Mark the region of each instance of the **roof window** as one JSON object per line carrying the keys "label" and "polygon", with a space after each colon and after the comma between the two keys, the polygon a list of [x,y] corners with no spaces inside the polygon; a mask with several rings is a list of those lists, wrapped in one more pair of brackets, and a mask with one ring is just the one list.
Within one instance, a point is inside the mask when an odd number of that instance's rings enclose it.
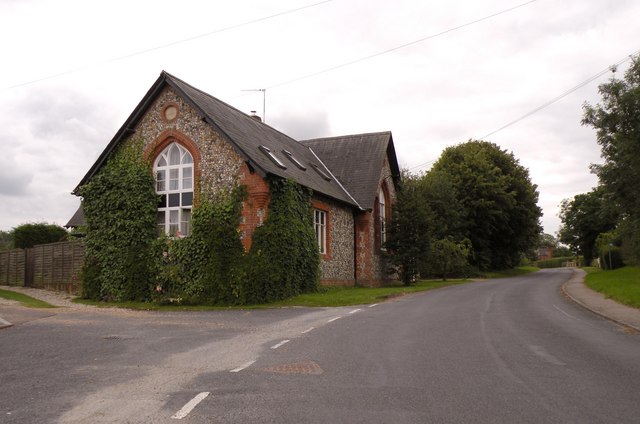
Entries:
{"label": "roof window", "polygon": [[300,169],[304,171],[306,171],[307,168],[299,161],[294,157],[292,153],[286,150],[283,150],[283,152],[294,164],[295,165]]}
{"label": "roof window", "polygon": [[273,153],[270,149],[263,145],[260,145],[259,148],[275,165],[282,169],[287,169],[287,168]]}
{"label": "roof window", "polygon": [[323,178],[327,181],[331,181],[331,177],[322,169],[317,165],[315,164],[310,164],[317,173]]}

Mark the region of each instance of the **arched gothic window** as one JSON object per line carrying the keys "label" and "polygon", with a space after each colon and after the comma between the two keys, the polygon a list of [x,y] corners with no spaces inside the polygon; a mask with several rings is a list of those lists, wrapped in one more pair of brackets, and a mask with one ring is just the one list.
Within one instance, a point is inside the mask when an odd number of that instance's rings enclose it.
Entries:
{"label": "arched gothic window", "polygon": [[379,190],[379,207],[380,229],[380,244],[381,248],[384,248],[384,244],[386,241],[386,200],[384,191],[382,187]]}
{"label": "arched gothic window", "polygon": [[177,237],[188,236],[191,231],[191,212],[193,203],[194,183],[194,164],[192,155],[178,143],[174,142],[165,148],[157,157],[154,164],[154,173],[156,181],[156,191],[161,197],[158,209],[157,221],[158,233]]}

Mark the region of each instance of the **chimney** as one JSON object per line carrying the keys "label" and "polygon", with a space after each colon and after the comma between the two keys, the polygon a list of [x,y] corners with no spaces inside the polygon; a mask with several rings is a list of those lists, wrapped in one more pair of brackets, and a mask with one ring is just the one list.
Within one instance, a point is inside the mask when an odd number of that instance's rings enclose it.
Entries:
{"label": "chimney", "polygon": [[262,122],[262,119],[257,115],[255,110],[253,111],[251,111],[251,114],[250,117],[259,122]]}

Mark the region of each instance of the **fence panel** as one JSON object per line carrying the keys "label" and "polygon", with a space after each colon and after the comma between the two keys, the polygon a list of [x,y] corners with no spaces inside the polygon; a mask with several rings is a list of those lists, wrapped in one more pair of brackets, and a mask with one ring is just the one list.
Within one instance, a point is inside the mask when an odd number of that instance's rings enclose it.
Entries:
{"label": "fence panel", "polygon": [[0,251],[0,284],[12,286],[24,286],[25,278],[25,254],[23,249],[15,249],[7,251]]}
{"label": "fence panel", "polygon": [[31,249],[33,253],[33,287],[79,294],[80,288],[80,273],[84,260],[84,243],[77,241],[69,241],[35,246]]}

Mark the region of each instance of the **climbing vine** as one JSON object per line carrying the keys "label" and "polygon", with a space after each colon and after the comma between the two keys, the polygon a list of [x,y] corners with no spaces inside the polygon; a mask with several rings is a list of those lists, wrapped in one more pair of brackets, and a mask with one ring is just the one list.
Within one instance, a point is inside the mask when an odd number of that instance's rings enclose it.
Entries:
{"label": "climbing vine", "polygon": [[252,246],[248,257],[247,276],[245,288],[246,302],[253,303],[270,302],[306,292],[317,291],[319,279],[319,261],[318,246],[315,237],[310,199],[312,191],[292,181],[274,178],[270,180],[271,198],[268,217],[264,224],[253,232]]}
{"label": "climbing vine", "polygon": [[98,173],[79,189],[86,223],[86,255],[83,273],[83,294],[86,298],[110,300],[148,300],[152,281],[152,270],[153,256],[152,245],[156,237],[156,219],[158,198],[154,189],[154,179],[150,171],[150,164],[144,159],[141,142],[137,141],[122,146],[112,155]]}

